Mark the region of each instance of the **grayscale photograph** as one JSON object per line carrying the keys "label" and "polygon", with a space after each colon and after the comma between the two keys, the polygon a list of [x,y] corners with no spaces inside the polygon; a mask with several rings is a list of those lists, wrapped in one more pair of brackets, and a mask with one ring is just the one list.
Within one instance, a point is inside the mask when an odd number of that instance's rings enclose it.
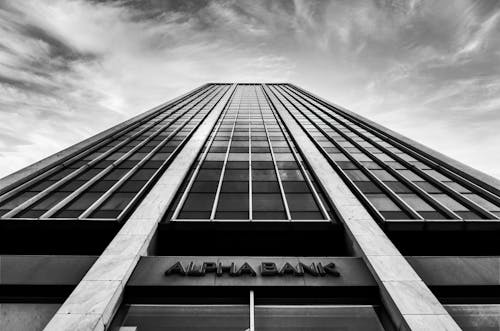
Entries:
{"label": "grayscale photograph", "polygon": [[0,331],[500,331],[500,0],[0,0]]}

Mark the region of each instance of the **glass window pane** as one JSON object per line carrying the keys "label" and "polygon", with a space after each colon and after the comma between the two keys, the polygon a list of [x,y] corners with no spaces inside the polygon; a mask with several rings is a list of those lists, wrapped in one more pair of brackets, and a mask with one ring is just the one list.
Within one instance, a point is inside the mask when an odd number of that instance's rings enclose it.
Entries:
{"label": "glass window pane", "polygon": [[189,193],[189,194],[185,202],[183,207],[183,211],[211,211],[215,195],[216,194],[198,193]]}
{"label": "glass window pane", "polygon": [[252,198],[253,204],[253,211],[280,211],[284,209],[283,203],[280,194],[253,194]]}
{"label": "glass window pane", "polygon": [[248,194],[224,193],[220,195],[217,208],[217,211],[244,211],[248,210],[249,200]]}
{"label": "glass window pane", "polygon": [[249,307],[246,305],[131,305],[128,310],[122,326],[137,327],[137,330],[144,331],[167,331],[190,330],[219,331],[222,330],[245,330],[249,328]]}
{"label": "glass window pane", "polygon": [[291,211],[318,211],[318,207],[316,203],[312,194],[286,194],[286,198],[288,203],[288,206]]}
{"label": "glass window pane", "polygon": [[252,169],[252,180],[255,181],[272,181],[277,180],[277,178],[274,170],[272,169]]}
{"label": "glass window pane", "polygon": [[376,209],[384,211],[397,211],[401,210],[391,199],[384,194],[366,194],[366,196],[371,203],[373,204]]}
{"label": "glass window pane", "polygon": [[263,331],[293,330],[324,331],[335,331],[339,330],[348,331],[356,331],[360,330],[369,331],[383,331],[384,329],[373,307],[369,306],[255,306],[255,324],[256,330]]}
{"label": "glass window pane", "polygon": [[500,305],[496,304],[472,304],[468,305],[445,305],[444,307],[462,329],[467,331],[478,330],[498,330],[500,325]]}

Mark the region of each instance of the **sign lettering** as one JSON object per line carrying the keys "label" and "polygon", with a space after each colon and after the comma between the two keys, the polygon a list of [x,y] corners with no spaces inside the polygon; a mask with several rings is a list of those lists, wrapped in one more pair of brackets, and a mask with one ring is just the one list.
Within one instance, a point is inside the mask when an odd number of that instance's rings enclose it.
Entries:
{"label": "sign lettering", "polygon": [[256,271],[249,263],[245,262],[238,266],[233,262],[229,263],[202,262],[198,264],[192,261],[185,268],[179,260],[169,267],[165,272],[166,276],[174,275],[200,277],[210,274],[215,274],[218,276],[229,275],[234,277],[245,276],[255,277],[259,275],[266,277],[293,275],[299,277],[306,275],[317,277],[326,277],[324,276],[340,277],[340,273],[336,269],[336,265],[332,262],[325,264],[319,262],[308,265],[301,262],[296,265],[286,262],[279,266],[273,262],[262,262]]}

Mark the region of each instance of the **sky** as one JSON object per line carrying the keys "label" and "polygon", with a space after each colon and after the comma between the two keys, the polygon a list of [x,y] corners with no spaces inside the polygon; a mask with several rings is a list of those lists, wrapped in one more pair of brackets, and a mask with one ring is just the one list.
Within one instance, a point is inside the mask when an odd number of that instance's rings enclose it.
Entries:
{"label": "sky", "polygon": [[500,2],[495,0],[387,1],[380,0],[320,1],[166,1],[0,0],[0,178],[207,82],[291,82],[473,167],[500,178]]}

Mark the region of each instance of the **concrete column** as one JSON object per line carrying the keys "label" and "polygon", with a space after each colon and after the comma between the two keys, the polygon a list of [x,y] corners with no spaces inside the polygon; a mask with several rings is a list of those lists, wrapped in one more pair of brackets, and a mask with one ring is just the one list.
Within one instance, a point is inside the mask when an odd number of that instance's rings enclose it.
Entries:
{"label": "concrete column", "polygon": [[271,100],[288,129],[292,133],[297,144],[335,206],[341,217],[348,235],[366,263],[379,286],[383,303],[398,330],[460,330],[460,328],[385,234],[360,202],[331,166],[325,157],[317,148],[301,127],[271,92],[268,87],[264,87]]}
{"label": "concrete column", "polygon": [[109,325],[113,316],[120,304],[125,286],[141,255],[145,255],[147,249],[161,219],[189,170],[189,165],[193,163],[203,146],[236,86],[234,84],[227,92],[207,117],[151,190],[139,205],[115,237],[53,317],[44,330],[48,331],[105,330]]}

